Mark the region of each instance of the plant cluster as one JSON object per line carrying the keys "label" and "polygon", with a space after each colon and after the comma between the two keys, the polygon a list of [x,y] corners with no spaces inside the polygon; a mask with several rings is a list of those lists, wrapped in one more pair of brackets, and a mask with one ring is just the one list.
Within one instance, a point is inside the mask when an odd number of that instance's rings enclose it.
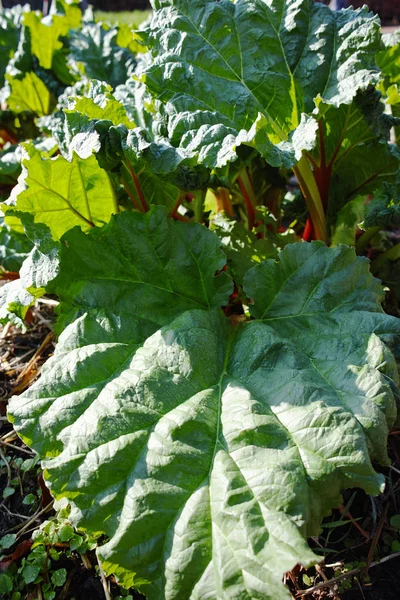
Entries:
{"label": "plant cluster", "polygon": [[153,0],[154,17],[137,31],[92,22],[90,13],[82,16],[73,0],[58,0],[49,18],[20,8],[1,12],[0,28],[8,33],[1,45],[0,183],[4,199],[1,256],[5,284],[0,293],[0,320],[22,325],[32,303],[45,293],[59,298],[56,353],[44,366],[40,380],[9,404],[9,417],[20,437],[39,454],[47,484],[56,499],[67,499],[71,506],[70,522],[97,536],[106,535],[97,553],[105,574],[114,574],[125,588],[138,587],[150,600],[290,598],[281,577],[298,563],[309,566],[319,561],[305,539],[319,533],[322,519],[341,503],[341,489],[358,486],[373,496],[386,484],[371,462],[388,465],[387,434],[396,421],[399,387],[393,348],[400,322],[382,311],[383,290],[362,254],[368,250],[377,276],[400,257],[393,230],[399,222],[399,151],[396,141],[398,38],[382,39],[379,19],[366,9],[335,11],[309,0]]}

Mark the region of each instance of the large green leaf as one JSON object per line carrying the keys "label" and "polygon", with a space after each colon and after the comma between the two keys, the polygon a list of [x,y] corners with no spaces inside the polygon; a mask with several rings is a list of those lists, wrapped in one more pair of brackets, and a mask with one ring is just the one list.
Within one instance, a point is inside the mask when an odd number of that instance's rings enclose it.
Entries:
{"label": "large green leaf", "polygon": [[262,262],[247,273],[245,285],[255,319],[234,327],[218,307],[226,302],[232,287],[226,274],[215,276],[225,262],[216,236],[199,225],[165,220],[165,211],[159,208],[145,215],[127,212],[112,218],[109,225],[86,236],[77,229],[66,234],[61,243],[60,271],[49,289],[60,294],[63,331],[54,357],[44,366],[41,379],[23,395],[10,400],[9,415],[20,436],[41,455],[47,481],[56,497],[67,497],[73,506],[73,521],[90,530],[105,533],[110,540],[97,551],[106,573],[116,573],[126,586],[141,583],[149,599],[182,600],[206,598],[282,600],[291,597],[281,582],[282,574],[297,563],[308,564],[318,559],[308,550],[304,536],[317,534],[322,517],[340,503],[340,489],[356,485],[375,495],[381,490],[385,479],[373,471],[371,458],[387,463],[386,435],[397,414],[393,394],[397,378],[393,357],[382,341],[400,330],[399,322],[380,311],[381,285],[368,273],[368,262],[344,246],[331,250],[320,243],[288,245],[277,261]]}
{"label": "large green leaf", "polygon": [[70,49],[71,57],[83,66],[84,71],[88,78],[97,79],[109,83],[114,89],[117,85],[125,83],[129,76],[133,74],[136,63],[134,56],[130,50],[126,48],[122,48],[117,44],[118,28],[112,28],[108,30],[103,28],[101,24],[90,23],[84,26],[82,29],[71,32]]}
{"label": "large green leaf", "polygon": [[111,215],[119,211],[114,190],[107,172],[100,168],[95,157],[91,156],[84,161],[74,155],[70,162],[60,155],[55,158],[43,158],[40,153],[31,145],[26,147],[28,156],[23,160],[23,170],[18,184],[13,190],[9,203],[2,205],[4,212],[18,215],[26,213],[34,216],[36,222],[47,224],[52,233],[54,239],[58,239],[67,231],[77,225],[85,231],[108,222]]}
{"label": "large green leaf", "polygon": [[29,28],[31,36],[31,46],[32,52],[38,59],[40,66],[46,69],[52,69],[54,57],[63,46],[63,42],[59,38],[65,36],[71,28],[79,28],[81,21],[81,12],[78,6],[69,6],[64,2],[64,6],[68,9],[66,14],[52,14],[42,19],[42,14],[32,11],[24,15],[24,25]]}
{"label": "large green leaf", "polygon": [[28,72],[21,76],[13,76],[7,75],[7,80],[10,87],[10,94],[7,99],[7,103],[10,110],[19,113],[27,111],[40,116],[50,115],[55,105],[55,100],[53,96],[42,80],[33,72]]}
{"label": "large green leaf", "polygon": [[333,105],[349,104],[359,90],[376,81],[375,54],[380,47],[380,21],[365,8],[360,10],[332,11],[327,7],[312,0],[239,0],[235,2],[207,0],[169,0],[162,3],[149,28],[138,34],[153,54],[154,61],[141,78],[156,97],[166,103],[170,111],[170,137],[178,144],[198,152],[200,160],[209,166],[220,166],[234,158],[234,146],[243,140],[252,141],[239,133],[242,129],[249,132],[261,115],[262,141],[252,140],[268,160],[275,153],[283,153],[280,159],[283,164],[291,157],[284,156],[288,149],[283,143],[300,124],[302,112],[312,112],[317,95]]}

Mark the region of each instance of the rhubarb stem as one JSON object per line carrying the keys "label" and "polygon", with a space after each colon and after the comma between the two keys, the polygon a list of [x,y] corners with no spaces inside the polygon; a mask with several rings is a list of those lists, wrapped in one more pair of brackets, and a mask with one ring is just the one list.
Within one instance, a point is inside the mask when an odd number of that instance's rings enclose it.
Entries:
{"label": "rhubarb stem", "polygon": [[230,197],[229,191],[227,188],[219,187],[215,193],[217,201],[218,209],[218,213],[223,211],[227,213],[227,215],[233,217],[234,213]]}
{"label": "rhubarb stem", "polygon": [[293,170],[296,176],[303,194],[305,198],[315,232],[316,239],[324,241],[326,244],[328,237],[327,232],[326,219],[323,207],[319,190],[315,180],[315,178],[307,158],[303,155],[302,157]]}
{"label": "rhubarb stem", "polygon": [[376,226],[366,229],[365,231],[360,237],[356,243],[355,247],[357,255],[362,255],[366,249],[369,243],[376,234],[380,231],[381,227]]}
{"label": "rhubarb stem", "polygon": [[204,215],[204,203],[207,190],[201,190],[201,189],[193,192],[194,197],[193,204],[195,219],[197,222],[202,223]]}
{"label": "rhubarb stem", "polygon": [[[139,201],[143,208],[140,212],[147,212],[149,209],[149,207],[144,196],[143,192],[141,188],[139,179],[137,175],[128,161],[122,163],[126,170],[130,175],[134,184],[135,190],[137,194]],[[129,194],[131,198],[131,200],[133,195]]]}
{"label": "rhubarb stem", "polygon": [[257,201],[251,181],[246,169],[245,167],[240,173],[238,177],[238,181],[243,197],[245,201],[248,215],[248,227],[251,232],[255,226],[255,212],[257,204]]}

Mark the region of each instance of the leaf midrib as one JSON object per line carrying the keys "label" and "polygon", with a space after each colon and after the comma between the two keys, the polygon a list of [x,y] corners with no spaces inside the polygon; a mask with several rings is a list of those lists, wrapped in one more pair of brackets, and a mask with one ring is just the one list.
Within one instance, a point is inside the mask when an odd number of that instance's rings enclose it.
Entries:
{"label": "leaf midrib", "polygon": [[[281,141],[287,140],[287,136],[267,111],[244,80],[236,72],[229,64],[214,45],[202,34],[190,17],[190,14],[185,14],[181,8],[179,11],[189,22],[193,27],[201,39],[210,47],[211,47],[225,65],[233,74],[238,82],[240,82],[254,100],[262,113],[270,123]],[[281,38],[273,25],[268,14],[267,17],[271,27],[275,33],[279,42],[288,72],[291,83],[291,89],[293,89],[295,93],[295,88],[293,75],[288,65],[286,55],[283,49]],[[295,95],[294,106],[297,114],[297,99]],[[204,69],[202,69],[210,75],[214,75]],[[236,18],[234,18],[235,25],[236,27]],[[218,74],[217,78],[221,78]],[[241,49],[241,44],[238,45]]]}

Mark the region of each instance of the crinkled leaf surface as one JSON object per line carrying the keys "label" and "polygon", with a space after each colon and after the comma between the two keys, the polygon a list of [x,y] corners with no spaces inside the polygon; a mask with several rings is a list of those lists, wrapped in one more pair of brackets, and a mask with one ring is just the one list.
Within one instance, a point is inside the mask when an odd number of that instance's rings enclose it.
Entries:
{"label": "crinkled leaf surface", "polygon": [[144,579],[150,583],[142,587],[149,599],[289,599],[280,577],[298,562],[308,564],[317,558],[307,549],[305,536],[317,534],[322,517],[340,502],[340,488],[359,485],[373,495],[380,491],[384,478],[373,471],[370,457],[386,462],[386,434],[396,415],[393,392],[397,376],[392,355],[381,340],[400,330],[398,321],[383,314],[378,303],[382,289],[368,272],[368,263],[346,247],[330,249],[320,243],[288,245],[277,262],[265,261],[248,272],[244,288],[253,301],[254,319],[234,328],[218,307],[226,302],[232,286],[226,273],[215,276],[225,262],[216,236],[200,225],[165,220],[165,210],[158,208],[145,215],[126,212],[114,217],[106,227],[86,235],[76,229],[66,234],[61,242],[60,272],[51,289],[60,295],[63,331],[54,357],[44,367],[40,381],[9,404],[9,415],[21,437],[41,454],[47,480],[56,498],[67,497],[74,507],[73,519],[88,530],[105,532],[110,539],[98,552],[105,571],[116,573],[126,586]]}
{"label": "crinkled leaf surface", "polygon": [[41,154],[32,146],[26,146],[28,155],[23,161],[23,170],[18,184],[13,190],[9,204],[3,204],[3,210],[8,213],[27,213],[34,216],[36,222],[47,224],[52,233],[54,239],[58,239],[67,231],[77,225],[85,231],[108,222],[111,215],[119,211],[114,192],[108,173],[100,168],[95,157],[91,156],[84,161],[75,155],[70,162],[60,155],[55,158],[42,158]]}
{"label": "crinkled leaf surface", "polygon": [[[113,125],[110,121],[89,119],[84,115],[66,111],[68,138],[70,151],[75,150],[83,158],[95,152],[99,163],[103,168],[118,171],[121,182],[135,207],[141,210],[153,204],[167,206],[170,213],[180,202],[181,189],[193,189],[186,187],[191,179],[200,188],[205,182],[201,168],[198,173],[193,167],[194,163],[191,153],[177,149],[166,140],[153,141],[148,131],[142,128],[128,129],[123,125]],[[118,124],[118,115],[110,115]],[[209,179],[207,171],[205,180]]]}
{"label": "crinkled leaf surface", "polygon": [[117,126],[122,125],[128,128],[134,128],[135,124],[128,116],[123,104],[115,98],[111,92],[111,86],[101,82],[92,80],[85,97],[78,96],[69,100],[68,109],[64,110],[66,120],[65,124],[66,140],[68,144],[70,156],[74,151],[82,158],[88,158],[94,151],[98,152],[101,148],[101,132],[106,125],[103,121],[109,122],[108,126],[113,125]]}
{"label": "crinkled leaf surface", "polygon": [[396,227],[400,226],[400,184],[394,184],[396,185],[384,184],[380,190],[376,191],[372,200],[365,208],[365,216],[363,224],[364,228],[379,226],[380,227]]}
{"label": "crinkled leaf surface", "polygon": [[107,31],[99,24],[91,23],[86,25],[80,30],[71,31],[70,50],[73,59],[84,66],[84,71],[88,78],[96,79],[107,82],[114,88],[119,85],[125,83],[128,78],[133,74],[136,64],[134,56],[130,50],[126,48],[122,48],[117,44],[118,28],[112,28]]}
{"label": "crinkled leaf surface", "polygon": [[[301,113],[313,111],[315,98],[319,95],[326,101],[336,106],[350,103],[359,89],[364,89],[377,79],[374,57],[380,46],[379,20],[364,8],[358,11],[331,11],[328,7],[310,0],[240,0],[236,2],[207,0],[170,0],[161,3],[149,28],[138,34],[153,54],[154,62],[145,72],[142,78],[151,92],[171,108],[170,136],[178,144],[198,152],[200,160],[209,166],[220,166],[234,158],[234,148],[239,130],[249,131],[261,114],[264,134],[260,149],[268,159],[273,152],[272,146],[286,140],[301,122]],[[286,155],[284,144],[274,151]]]}
{"label": "crinkled leaf surface", "polygon": [[[153,142],[146,130],[137,127],[121,138],[121,177],[132,198],[136,198],[138,202],[141,195],[147,205],[155,204],[167,206],[170,213],[180,200],[180,190],[173,177],[168,179],[167,176],[175,173],[180,166],[193,164],[190,153],[178,150],[166,141]],[[135,183],[136,177],[141,190],[140,194]]]}

